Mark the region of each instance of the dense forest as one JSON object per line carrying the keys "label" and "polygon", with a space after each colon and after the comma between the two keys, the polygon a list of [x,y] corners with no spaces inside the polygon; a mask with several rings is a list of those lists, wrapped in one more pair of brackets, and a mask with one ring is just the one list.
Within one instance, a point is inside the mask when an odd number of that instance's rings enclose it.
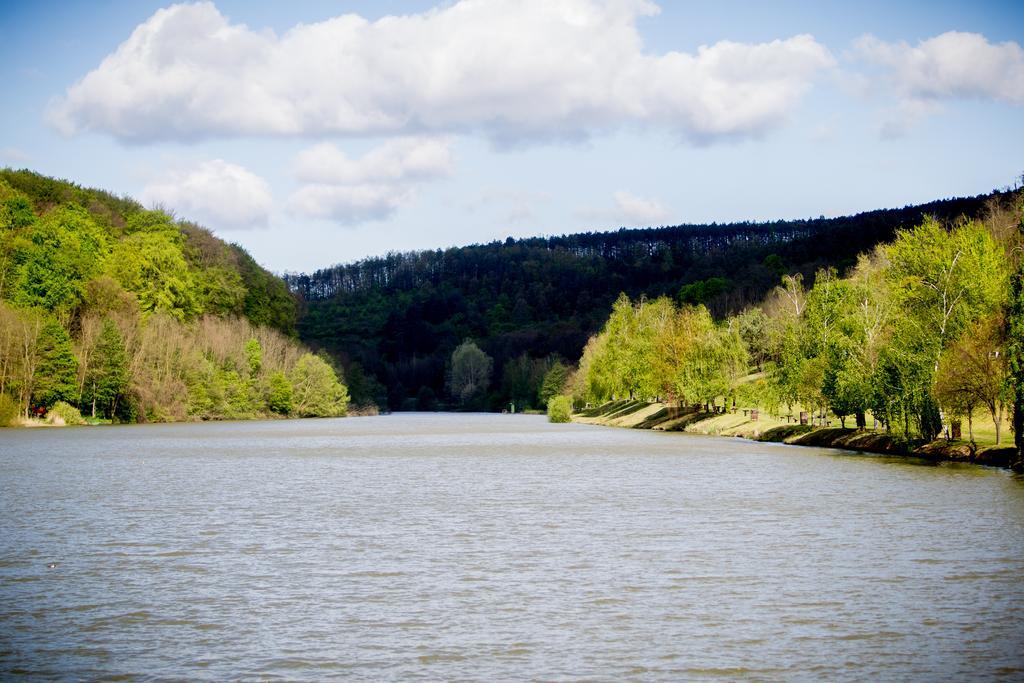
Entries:
{"label": "dense forest", "polygon": [[[860,256],[844,278],[831,266],[818,270],[812,287],[805,287],[802,274],[787,275],[762,303],[716,321],[704,305],[681,304],[665,297],[633,301],[621,294],[601,331],[588,340],[577,369],[560,391],[578,406],[618,399],[658,399],[702,412],[734,407],[792,413],[797,406],[823,422],[833,415],[845,426],[848,418],[858,427],[867,427],[867,416],[907,440],[931,441],[953,421],[967,420],[966,438],[973,444],[973,417],[984,411],[995,427],[995,444],[1002,442],[1006,415],[1011,414],[1019,452],[1024,399],[1024,192],[990,199],[979,219],[959,219],[944,225],[931,216]],[[552,413],[553,420],[565,419],[564,399]]]}
{"label": "dense forest", "polygon": [[[856,265],[857,257],[930,215],[942,222],[980,214],[989,196],[978,196],[829,219],[682,226],[523,239],[442,250],[392,254],[304,274],[288,274],[284,279],[302,302],[298,330],[302,340],[339,358],[346,366],[354,399],[401,409],[471,408],[542,407],[542,383],[549,370],[579,356],[588,338],[602,326],[620,292],[635,299],[667,296],[678,304],[702,304],[718,319],[760,302],[786,275],[799,276],[811,287],[819,269],[831,267],[842,276]],[[471,387],[453,380],[453,353],[468,340],[490,361],[486,381],[477,377]]]}
{"label": "dense forest", "polygon": [[133,200],[25,171],[0,170],[0,425],[47,414],[52,421],[147,421],[244,418],[277,415],[336,415],[345,413],[349,396],[328,359],[310,353],[295,339],[296,303],[283,281],[260,267],[241,247],[224,243],[202,227],[157,210],[147,210]]}

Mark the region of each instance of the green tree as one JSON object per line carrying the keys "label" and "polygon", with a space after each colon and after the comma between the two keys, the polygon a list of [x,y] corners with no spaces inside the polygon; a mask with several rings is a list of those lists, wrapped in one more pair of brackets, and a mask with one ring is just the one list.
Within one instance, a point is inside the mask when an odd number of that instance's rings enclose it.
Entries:
{"label": "green tree", "polygon": [[262,348],[258,340],[254,338],[250,338],[245,344],[244,351],[246,356],[248,373],[250,378],[255,378],[260,374],[262,367]]}
{"label": "green tree", "polygon": [[64,327],[50,317],[43,326],[38,342],[39,362],[37,368],[33,391],[33,403],[44,406],[51,406],[59,401],[75,402],[79,399],[77,381],[78,362],[74,354],[70,337]]}
{"label": "green tree", "polygon": [[110,274],[128,291],[136,295],[143,312],[165,312],[180,320],[189,319],[199,313],[198,289],[182,252],[180,234],[160,230],[151,232],[145,231],[138,232],[119,242],[113,250],[109,263]]}
{"label": "green tree", "polygon": [[346,415],[349,399],[347,388],[339,380],[330,364],[318,356],[306,352],[299,359],[291,373],[292,399],[292,409],[295,414],[302,417],[330,417]]}
{"label": "green tree", "polygon": [[[1012,278],[1011,296],[1006,318],[1006,331],[1005,335],[1007,342],[1006,352],[1008,365],[1008,380],[1010,399],[1012,406],[1012,423],[1018,455],[1015,469],[1024,470],[1024,258]],[[1024,233],[1024,220],[1020,228]]]}
{"label": "green tree", "polygon": [[21,307],[38,307],[62,317],[74,311],[82,302],[85,292],[85,284],[97,270],[107,250],[107,239],[84,210],[74,204],[53,210],[31,226],[20,250],[14,257],[18,264],[10,298]]}
{"label": "green tree", "polygon": [[955,413],[959,407],[970,420],[972,407],[982,405],[988,409],[995,427],[996,444],[1000,444],[1002,422],[1007,394],[1007,371],[1006,356],[1001,347],[1001,334],[1004,322],[996,316],[982,321],[968,329],[966,333],[942,355],[935,381],[935,395],[942,402],[943,398]]}
{"label": "green tree", "polygon": [[271,373],[268,378],[267,403],[268,408],[273,412],[283,415],[289,414],[293,410],[292,387],[287,377],[282,371],[278,370]]}
{"label": "green tree", "polygon": [[93,360],[85,379],[82,403],[90,406],[92,417],[97,417],[97,407],[104,417],[110,418],[114,416],[128,386],[129,380],[127,354],[121,334],[115,323],[108,318],[104,320],[93,354]]}
{"label": "green tree", "polygon": [[570,372],[569,368],[558,359],[551,366],[545,375],[538,396],[539,404],[546,407],[551,398],[562,393],[565,388]]}
{"label": "green tree", "polygon": [[461,406],[467,406],[475,402],[489,387],[493,364],[493,360],[472,341],[467,339],[453,351],[450,361],[448,387],[451,395]]}
{"label": "green tree", "polygon": [[890,263],[888,274],[900,308],[900,317],[907,323],[901,327],[905,343],[913,344],[929,355],[933,365],[937,365],[940,352],[971,323],[998,310],[1006,298],[1008,277],[1005,253],[984,226],[972,221],[962,222],[950,231],[945,230],[936,220],[928,219],[919,227],[899,233],[896,240],[883,249]]}

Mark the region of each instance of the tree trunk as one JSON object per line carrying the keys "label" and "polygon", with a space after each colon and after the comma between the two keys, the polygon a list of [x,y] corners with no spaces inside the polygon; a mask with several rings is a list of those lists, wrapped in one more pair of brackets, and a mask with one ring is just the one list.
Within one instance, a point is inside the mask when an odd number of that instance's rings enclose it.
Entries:
{"label": "tree trunk", "polygon": [[992,416],[995,428],[996,442],[996,446],[1000,445],[1000,434],[1002,411],[1000,406],[996,406],[991,411]]}

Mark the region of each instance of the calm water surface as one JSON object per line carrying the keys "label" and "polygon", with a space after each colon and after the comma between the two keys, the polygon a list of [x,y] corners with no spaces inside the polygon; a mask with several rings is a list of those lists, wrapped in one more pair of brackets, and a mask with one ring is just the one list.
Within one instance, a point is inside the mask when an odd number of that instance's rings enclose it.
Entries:
{"label": "calm water surface", "polygon": [[1003,471],[965,466],[931,466],[796,447],[576,425],[551,426],[539,417],[484,415],[399,415],[374,418],[45,430],[0,430],[0,678],[26,673],[60,678],[317,679],[522,679],[991,680],[1024,678],[1024,481]]}

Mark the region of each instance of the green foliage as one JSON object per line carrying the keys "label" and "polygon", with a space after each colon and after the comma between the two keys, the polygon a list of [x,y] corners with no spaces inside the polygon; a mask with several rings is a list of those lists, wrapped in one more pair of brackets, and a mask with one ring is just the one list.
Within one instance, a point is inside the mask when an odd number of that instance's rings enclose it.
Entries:
{"label": "green foliage", "polygon": [[136,295],[143,312],[161,312],[169,314],[180,320],[191,318],[200,312],[195,281],[182,253],[180,236],[167,230],[137,232],[117,244],[112,252],[108,267],[110,275],[119,282],[124,289]]}
{"label": "green foliage", "polygon": [[[1006,328],[1008,371],[1007,383],[1009,386],[1015,444],[1018,451],[1018,468],[1024,467],[1024,259],[1013,275],[1010,301],[1006,318]],[[1024,231],[1024,220],[1020,228]]]}
{"label": "green foliage", "polygon": [[21,307],[38,307],[58,315],[70,313],[80,305],[84,296],[86,282],[98,269],[107,251],[107,240],[84,210],[73,205],[55,209],[26,229],[18,251],[11,256],[16,264],[9,298]]}
{"label": "green foliage", "polygon": [[489,387],[493,364],[491,357],[483,351],[471,340],[467,339],[454,350],[451,356],[449,373],[448,386],[452,398],[463,407],[470,407],[476,404]]}
{"label": "green foliage", "polygon": [[4,427],[13,426],[19,412],[18,404],[12,397],[5,393],[0,392],[0,427]]}
{"label": "green foliage", "polygon": [[283,415],[289,414],[293,410],[292,387],[286,375],[281,371],[275,371],[269,375],[268,379],[267,398],[267,406],[272,412]]}
{"label": "green foliage", "polygon": [[547,413],[549,422],[556,423],[567,423],[571,421],[572,409],[572,402],[571,397],[560,395],[552,397],[548,402]]}
{"label": "green foliage", "polygon": [[50,408],[47,414],[47,420],[53,423],[58,423],[58,420],[65,425],[85,425],[86,421],[77,408],[63,401],[59,401]]}
{"label": "green foliage", "polygon": [[552,397],[559,395],[565,390],[567,382],[569,378],[570,371],[568,367],[560,361],[556,360],[544,376],[538,396],[539,404],[546,407]]}
{"label": "green foliage", "polygon": [[347,367],[345,374],[346,384],[350,393],[352,405],[362,408],[387,405],[387,392],[385,387],[373,376],[366,373],[360,363],[354,362]]}
{"label": "green foliage", "polygon": [[304,417],[323,417],[342,416],[346,414],[349,400],[347,389],[338,379],[332,367],[324,359],[307,352],[297,362],[290,377],[292,389],[293,411],[298,415]]}
{"label": "green foliage", "polygon": [[584,377],[585,399],[599,403],[614,398],[648,398],[665,394],[684,404],[699,402],[709,403],[731,391],[737,378],[746,372],[748,358],[737,324],[717,325],[703,306],[677,308],[666,298],[633,304],[623,295],[616,303],[611,317],[602,332],[589,342],[581,360],[579,373]]}
{"label": "green foliage", "polygon": [[129,382],[127,354],[121,334],[116,324],[109,318],[103,321],[101,331],[93,355],[93,360],[85,377],[83,387],[82,404],[90,406],[91,415],[95,417],[99,414],[108,419],[114,417],[119,403],[123,398]]}
{"label": "green foliage", "polygon": [[[1012,377],[1024,366],[1019,314],[1021,282],[1010,288],[1008,258],[1022,249],[990,218],[987,224],[961,220],[949,231],[930,218],[915,228],[899,232],[895,241],[859,258],[849,277],[842,278],[834,268],[819,269],[812,288],[805,291],[802,274],[786,275],[760,309],[749,309],[719,325],[702,306],[652,315],[623,296],[616,303],[604,329],[586,345],[572,393],[593,402],[627,395],[644,399],[651,384],[682,404],[709,403],[723,396],[760,406],[794,405],[821,415],[829,408],[845,425],[847,416],[856,416],[857,427],[865,427],[868,410],[889,429],[901,430],[905,438],[931,440],[942,430],[939,400],[951,416],[970,415],[975,407],[986,406],[995,424],[997,444],[1004,403],[1015,400],[1024,381]],[[763,378],[737,381],[750,358],[766,370]],[[684,288],[690,297],[699,287]]]}
{"label": "green foliage", "polygon": [[974,221],[961,223],[950,231],[945,230],[937,221],[930,219],[917,228],[900,232],[896,240],[884,250],[890,263],[887,273],[906,324],[902,331],[908,342],[916,345],[936,363],[942,349],[961,334],[971,321],[994,313],[1005,301],[1008,291],[1008,275],[1005,254],[985,227]]}
{"label": "green foliage", "polygon": [[64,327],[51,317],[44,325],[37,343],[38,362],[32,400],[35,405],[50,406],[58,402],[77,401],[79,397],[77,383],[78,361],[74,354],[70,337]]}
{"label": "green foliage", "polygon": [[244,349],[246,357],[249,377],[254,378],[258,376],[262,368],[262,348],[258,340],[254,338],[250,338],[245,344]]}
{"label": "green foliage", "polygon": [[[304,312],[299,328],[301,338],[359,365],[385,385],[391,407],[398,410],[410,398],[414,406],[420,386],[430,386],[438,397],[447,393],[445,369],[453,349],[466,338],[471,338],[492,357],[500,381],[504,367],[525,352],[534,360],[553,356],[578,360],[587,342],[606,324],[617,296],[624,291],[633,301],[675,297],[685,284],[728,279],[733,285],[705,302],[716,321],[761,302],[784,274],[800,274],[810,282],[816,270],[829,264],[839,268],[894,236],[897,228],[918,223],[924,213],[947,219],[960,215],[980,215],[985,196],[861,214],[844,218],[719,225],[684,225],[659,229],[601,232],[503,241],[460,248],[384,255],[303,274],[289,274],[284,277],[303,302]],[[491,405],[503,405],[510,400],[499,381]],[[753,347],[749,352],[760,368],[771,358]],[[634,389],[636,396],[648,390]]]}
{"label": "green foliage", "polygon": [[715,297],[732,288],[732,283],[729,279],[722,277],[712,277],[705,280],[701,280],[685,285],[679,290],[678,299],[681,304],[688,305],[706,304]]}
{"label": "green foliage", "polygon": [[530,408],[536,405],[545,377],[553,362],[551,359],[538,359],[530,358],[528,354],[524,353],[505,364],[503,372],[502,391],[509,400],[515,404],[517,410]]}

